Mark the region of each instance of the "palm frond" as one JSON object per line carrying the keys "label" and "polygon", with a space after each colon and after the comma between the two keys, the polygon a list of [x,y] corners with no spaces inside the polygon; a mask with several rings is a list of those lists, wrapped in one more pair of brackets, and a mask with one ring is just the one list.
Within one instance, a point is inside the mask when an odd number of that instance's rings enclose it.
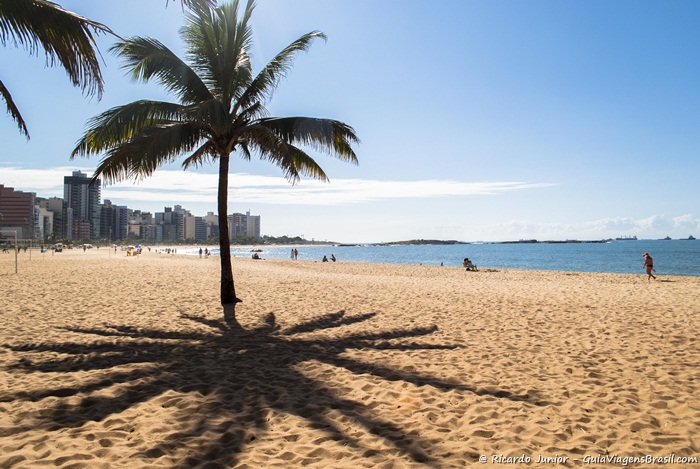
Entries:
{"label": "palm frond", "polygon": [[235,118],[230,127],[235,130],[231,140],[229,143],[228,147],[231,151],[234,146],[242,142],[235,135],[236,131],[244,130],[252,123],[256,123],[261,119],[268,116],[269,114],[267,110],[261,102],[256,102],[246,109],[240,112]]}
{"label": "palm frond", "polygon": [[201,4],[186,16],[186,23],[181,31],[186,47],[188,60],[194,69],[206,84],[214,95],[230,108],[233,100],[240,96],[252,80],[252,69],[248,52],[252,47],[252,29],[249,23],[255,5],[254,1],[249,0],[242,18],[238,14],[238,0],[231,2],[212,10]]}
{"label": "palm frond", "polygon": [[184,121],[183,106],[178,104],[157,101],[141,100],[122,106],[112,108],[90,119],[87,125],[87,130],[83,136],[77,143],[71,155],[71,160],[77,156],[87,156],[101,153],[113,147],[121,145],[128,141],[134,136],[139,134],[143,129],[156,125]]}
{"label": "palm frond", "polygon": [[48,64],[53,66],[58,62],[66,71],[73,85],[80,88],[88,94],[96,94],[101,97],[103,90],[103,80],[96,51],[96,45],[94,34],[105,33],[116,35],[106,26],[63,9],[55,3],[47,0],[6,0],[0,2],[0,42],[4,45],[10,42],[28,49],[31,54],[37,54],[40,49],[44,50]]}
{"label": "palm frond", "polygon": [[166,163],[173,162],[180,154],[190,152],[202,141],[201,129],[189,123],[172,123],[174,124],[153,126],[143,130],[140,134],[127,141],[108,150],[95,171],[94,177],[102,177],[107,185],[112,183],[127,179],[140,180],[153,174],[157,168]]}
{"label": "palm frond", "polygon": [[245,143],[241,143],[238,147],[238,151],[239,151],[244,155],[242,156],[244,160],[249,161],[252,159],[252,155],[250,150],[247,144]]}
{"label": "palm frond", "polygon": [[15,122],[16,122],[21,133],[25,135],[29,140],[29,134],[24,120],[14,102],[10,93],[0,80],[0,94],[5,102],[7,107],[7,111]]}
{"label": "palm frond", "polygon": [[356,144],[360,141],[351,127],[339,121],[329,119],[300,117],[287,117],[285,118],[268,118],[260,119],[259,124],[267,128],[288,143],[309,146],[315,150],[327,153],[341,160],[357,164],[357,158],[352,148],[352,144]]}
{"label": "palm frond", "polygon": [[286,178],[293,184],[299,181],[301,175],[308,176],[323,182],[328,182],[328,178],[326,174],[317,162],[305,152],[299,148],[293,145],[285,144],[286,152],[281,154],[275,155],[264,153],[261,158],[270,161],[282,169]]}
{"label": "palm frond", "polygon": [[260,100],[264,101],[270,99],[280,80],[284,78],[291,69],[294,56],[297,52],[308,51],[314,39],[320,38],[325,41],[327,38],[321,31],[313,31],[302,36],[298,39],[290,44],[268,63],[258,74],[248,87],[245,92],[238,100],[241,105],[246,106],[250,103]]}
{"label": "palm frond", "polygon": [[216,157],[216,150],[211,141],[207,141],[198,148],[187,158],[183,161],[182,166],[184,170],[188,169],[191,167],[200,167],[207,163],[212,162]]}
{"label": "palm frond", "polygon": [[284,139],[265,125],[255,124],[245,128],[243,138],[246,143],[246,158],[250,160],[250,154],[248,146],[252,146],[259,155],[261,159],[271,162],[282,169],[284,176],[293,184],[299,181],[302,175],[312,177],[326,182],[328,179],[325,173],[315,160],[302,150]]}
{"label": "palm frond", "polygon": [[212,96],[207,87],[196,73],[188,65],[161,42],[151,38],[136,37],[117,42],[110,50],[124,59],[123,68],[130,72],[132,77],[136,81],[146,82],[154,78],[169,91],[174,93],[185,103],[191,103],[211,99]]}
{"label": "palm frond", "polygon": [[210,99],[205,101],[199,102],[186,107],[182,111],[189,121],[197,122],[208,127],[212,130],[212,134],[223,134],[227,132],[231,125],[227,110],[219,100],[215,99]]}

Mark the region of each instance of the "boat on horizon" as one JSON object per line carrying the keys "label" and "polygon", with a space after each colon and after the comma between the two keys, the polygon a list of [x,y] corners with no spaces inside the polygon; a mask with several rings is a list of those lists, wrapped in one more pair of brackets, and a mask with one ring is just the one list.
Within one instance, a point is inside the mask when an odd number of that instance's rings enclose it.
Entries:
{"label": "boat on horizon", "polygon": [[667,236],[664,238],[658,239],[661,240],[671,240],[673,239],[669,236]]}
{"label": "boat on horizon", "polygon": [[682,240],[695,240],[696,238],[691,235],[687,238],[682,238]]}
{"label": "boat on horizon", "polygon": [[635,236],[623,236],[615,238],[616,241],[625,241],[636,240],[638,239],[635,234]]}

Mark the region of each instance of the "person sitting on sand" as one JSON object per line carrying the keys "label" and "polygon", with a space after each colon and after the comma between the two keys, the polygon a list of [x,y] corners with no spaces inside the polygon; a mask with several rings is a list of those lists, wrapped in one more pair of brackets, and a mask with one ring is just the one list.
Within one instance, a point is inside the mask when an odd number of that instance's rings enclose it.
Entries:
{"label": "person sitting on sand", "polygon": [[333,253],[331,256],[331,260],[332,262],[336,262],[336,259]]}
{"label": "person sitting on sand", "polygon": [[648,274],[648,281],[650,281],[653,277],[656,281],[656,277],[652,274],[652,271],[656,272],[655,271],[653,264],[653,260],[651,256],[647,253],[644,253],[643,256],[645,260],[643,265],[646,269],[646,273]]}
{"label": "person sitting on sand", "polygon": [[328,262],[328,260],[327,256],[324,255],[322,261],[323,262]]}
{"label": "person sitting on sand", "polygon": [[476,265],[472,263],[472,261],[467,258],[464,258],[463,265],[467,271],[476,271],[478,270]]}
{"label": "person sitting on sand", "polygon": [[260,258],[260,257],[257,252],[256,252],[252,254],[252,259],[257,260],[261,259]]}

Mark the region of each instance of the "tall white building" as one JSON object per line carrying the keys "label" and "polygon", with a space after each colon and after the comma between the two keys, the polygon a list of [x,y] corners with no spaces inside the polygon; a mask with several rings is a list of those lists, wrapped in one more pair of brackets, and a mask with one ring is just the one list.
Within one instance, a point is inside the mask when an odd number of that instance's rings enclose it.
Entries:
{"label": "tall white building", "polygon": [[247,211],[246,214],[247,227],[246,228],[246,236],[257,239],[261,237],[260,222],[260,216],[251,216],[249,211]]}

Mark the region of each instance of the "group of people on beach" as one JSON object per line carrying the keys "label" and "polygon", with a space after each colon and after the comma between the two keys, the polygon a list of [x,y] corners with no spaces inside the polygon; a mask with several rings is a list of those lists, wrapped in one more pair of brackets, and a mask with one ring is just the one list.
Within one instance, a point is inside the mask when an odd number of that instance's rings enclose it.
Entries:
{"label": "group of people on beach", "polygon": [[[330,261],[335,262],[336,262],[336,257],[332,253],[331,256]],[[322,259],[322,262],[329,262],[329,260],[325,254]]]}
{"label": "group of people on beach", "polygon": [[[11,249],[7,247],[3,247],[2,250],[3,253],[10,253],[10,249],[11,250],[14,252],[15,249],[13,245],[11,248]],[[17,252],[18,252],[22,251],[26,253],[28,249],[25,245],[24,247],[17,247]]]}
{"label": "group of people on beach", "polygon": [[[647,251],[643,255],[644,261],[643,266],[646,270],[648,277],[649,282],[652,278],[656,281],[656,276],[652,273],[655,273],[654,264],[652,258]],[[477,267],[469,258],[465,257],[463,261],[463,267],[468,271],[478,271]],[[325,256],[324,257],[324,261],[326,261]]]}

